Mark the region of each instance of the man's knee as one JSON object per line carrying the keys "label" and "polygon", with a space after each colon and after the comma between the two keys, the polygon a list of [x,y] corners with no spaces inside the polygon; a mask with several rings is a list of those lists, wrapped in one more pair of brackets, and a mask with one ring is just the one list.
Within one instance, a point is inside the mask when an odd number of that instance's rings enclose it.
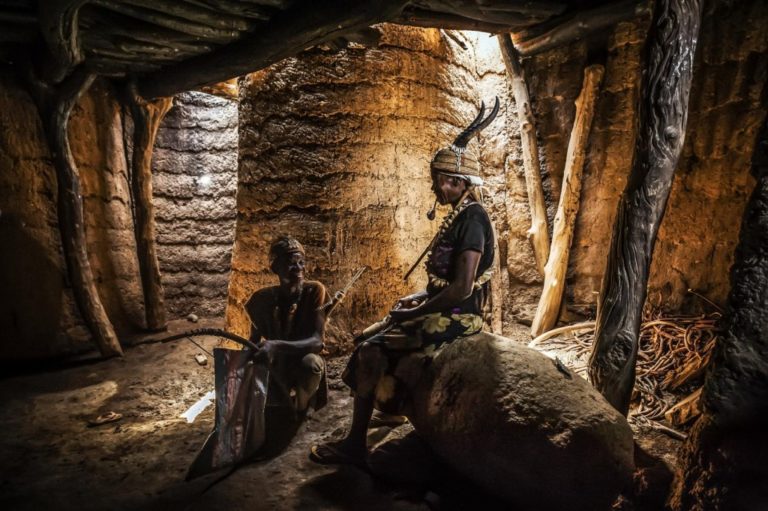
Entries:
{"label": "man's knee", "polygon": [[313,353],[305,355],[302,359],[301,364],[304,371],[308,373],[319,375],[323,373],[325,365],[322,357]]}

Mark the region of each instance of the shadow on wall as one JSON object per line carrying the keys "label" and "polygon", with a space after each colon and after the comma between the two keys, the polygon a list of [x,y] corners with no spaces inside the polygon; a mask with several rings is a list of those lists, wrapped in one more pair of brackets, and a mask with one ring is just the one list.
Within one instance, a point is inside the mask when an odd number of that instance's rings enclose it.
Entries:
{"label": "shadow on wall", "polygon": [[13,214],[1,214],[0,224],[0,267],[7,269],[0,274],[0,359],[28,358],[53,355],[59,350],[59,325],[62,314],[62,301],[63,279],[57,263],[50,258],[48,251],[25,230],[23,222]]}

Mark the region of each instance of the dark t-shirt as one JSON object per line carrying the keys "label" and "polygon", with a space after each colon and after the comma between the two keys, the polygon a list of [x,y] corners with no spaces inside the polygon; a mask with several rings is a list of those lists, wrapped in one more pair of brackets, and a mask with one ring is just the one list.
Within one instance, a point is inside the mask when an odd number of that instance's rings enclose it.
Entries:
{"label": "dark t-shirt", "polygon": [[[466,207],[458,216],[445,234],[434,246],[430,257],[427,262],[427,268],[429,272],[449,282],[453,280],[459,254],[466,250],[474,250],[482,254],[477,268],[476,279],[492,266],[494,257],[494,238],[492,225],[487,213],[481,205],[476,202]],[[461,313],[471,313],[481,315],[487,296],[488,283],[484,283],[480,289],[475,289],[470,297],[457,306]],[[427,287],[429,298],[435,295],[442,289],[430,283]]]}
{"label": "dark t-shirt", "polygon": [[251,340],[256,342],[267,339],[274,339],[290,341],[308,338],[316,332],[316,323],[317,309],[327,301],[327,295],[325,287],[320,282],[312,281],[305,281],[293,317],[289,319],[291,303],[280,304],[279,293],[279,287],[275,286],[264,288],[255,292],[244,306],[257,330],[251,329]]}

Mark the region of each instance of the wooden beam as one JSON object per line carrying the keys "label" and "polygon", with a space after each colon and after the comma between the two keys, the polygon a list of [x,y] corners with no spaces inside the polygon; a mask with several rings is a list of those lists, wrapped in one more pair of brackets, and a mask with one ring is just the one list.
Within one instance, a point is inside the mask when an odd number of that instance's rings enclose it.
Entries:
{"label": "wooden beam", "polygon": [[54,83],[60,83],[83,60],[78,33],[78,20],[80,7],[88,0],[53,0],[38,3],[38,14],[40,29],[50,55],[44,56],[41,70],[45,80]]}
{"label": "wooden beam", "polygon": [[81,186],[79,172],[69,144],[68,123],[72,109],[81,95],[89,88],[95,77],[81,65],[58,86],[51,86],[30,75],[30,85],[39,110],[56,172],[58,193],[57,210],[64,257],[74,297],[82,317],[103,357],[122,355],[122,349],[99,296],[88,257]]}
{"label": "wooden beam", "polygon": [[214,28],[230,31],[245,31],[252,30],[256,24],[240,16],[234,16],[225,12],[217,11],[190,3],[177,0],[119,0],[124,4],[152,11],[156,11]]}
{"label": "wooden beam", "polygon": [[188,3],[204,7],[220,12],[256,20],[269,20],[274,13],[275,9],[267,6],[259,5],[251,5],[235,0],[187,0]]}
{"label": "wooden beam", "polygon": [[164,303],[164,294],[161,281],[155,241],[155,222],[153,202],[151,161],[155,140],[160,123],[173,104],[173,98],[161,98],[149,103],[137,94],[134,83],[128,86],[127,95],[133,121],[133,149],[131,182],[135,219],[134,231],[136,240],[139,265],[144,299],[146,323],[148,329],[153,331],[166,329],[166,313]]}
{"label": "wooden beam", "polygon": [[528,236],[531,242],[538,271],[543,276],[545,272],[545,265],[549,257],[550,245],[546,207],[542,184],[534,115],[531,106],[529,93],[518,54],[508,33],[497,36],[507,71],[507,75],[512,87],[516,105],[518,120],[520,124],[524,171],[531,218],[531,226],[528,232]]}
{"label": "wooden beam", "polygon": [[617,410],[626,414],[634,384],[640,323],[646,296],[651,259],[659,226],[664,214],[678,160],[684,143],[694,58],[701,17],[701,0],[657,0],[646,46],[646,57],[640,96],[638,127],[631,170],[626,187],[619,202],[599,301],[596,334],[589,366],[589,375],[595,386]]}
{"label": "wooden beam", "polygon": [[576,101],[576,113],[568,147],[559,205],[555,218],[551,248],[545,271],[544,284],[532,326],[531,335],[536,337],[553,328],[557,321],[561,306],[575,222],[579,210],[582,176],[587,146],[598,95],[604,72],[603,65],[591,65],[585,69],[582,89]]}
{"label": "wooden beam", "polygon": [[171,30],[146,22],[115,13],[99,10],[83,9],[81,20],[81,26],[84,30],[85,36],[90,39],[115,40],[116,42],[125,41],[141,44],[148,44],[176,48],[180,51],[198,52],[201,48],[205,52],[211,51],[215,46],[209,41],[200,41],[199,38]]}
{"label": "wooden beam", "polygon": [[563,46],[582,39],[594,33],[605,30],[620,22],[632,19],[647,14],[650,8],[647,1],[625,0],[617,3],[611,3],[589,10],[581,11],[560,20],[553,20],[546,22],[552,29],[542,34],[528,38],[523,34],[512,34],[515,44],[522,56],[531,56],[559,46]]}
{"label": "wooden beam", "polygon": [[403,11],[397,19],[393,20],[395,23],[425,28],[440,28],[448,30],[463,30],[482,31],[496,34],[507,32],[521,26],[517,25],[512,26],[508,25],[482,21],[465,17],[451,13],[438,12],[409,7]]}
{"label": "wooden beam", "polygon": [[149,23],[209,41],[225,44],[240,37],[240,32],[232,29],[219,29],[197,22],[186,20],[157,11],[135,7],[123,3],[118,0],[90,0],[93,4],[111,11]]}
{"label": "wooden beam", "polygon": [[182,91],[195,89],[263,68],[282,59],[296,54],[305,49],[368,26],[395,18],[400,12],[406,0],[389,1],[381,0],[362,2],[347,0],[335,0],[324,3],[323,9],[312,8],[313,3],[299,2],[289,9],[276,15],[265,28],[248,38],[229,45],[209,54],[193,58],[144,77],[139,84],[139,93],[146,98],[169,96]]}

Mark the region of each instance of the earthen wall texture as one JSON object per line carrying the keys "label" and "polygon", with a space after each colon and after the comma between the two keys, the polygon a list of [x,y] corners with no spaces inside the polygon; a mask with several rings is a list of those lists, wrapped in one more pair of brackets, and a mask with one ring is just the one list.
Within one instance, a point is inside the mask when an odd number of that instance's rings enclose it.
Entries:
{"label": "earthen wall texture", "polygon": [[[450,143],[474,116],[478,104],[473,56],[435,30],[383,25],[382,44],[377,48],[354,48],[332,53],[316,49],[244,78],[241,83],[240,152],[237,229],[227,320],[229,327],[244,335],[249,329],[242,305],[257,288],[278,283],[268,269],[267,253],[270,242],[281,233],[297,237],[307,248],[308,277],[322,281],[331,291],[341,288],[357,267],[365,265],[371,268],[334,314],[329,327],[343,339],[349,332],[383,316],[400,296],[424,288],[425,272],[419,267],[407,283],[401,278],[430,241],[445,210],[431,223],[424,216],[434,201],[427,167],[434,151]],[[470,149],[478,153],[477,142],[471,142]]]}
{"label": "earthen wall texture", "polygon": [[162,122],[153,153],[153,193],[155,206],[157,251],[169,320],[193,313],[200,317],[222,317],[225,310],[236,214],[235,199],[237,184],[238,107],[235,101],[199,92],[189,92],[176,95],[173,107]]}
{"label": "earthen wall texture", "polygon": [[[724,1],[707,2],[697,47],[685,145],[654,251],[649,284],[648,302],[671,310],[694,309],[704,305],[689,289],[723,305],[729,289],[728,272],[731,265],[743,210],[754,183],[748,172],[756,131],[766,114],[764,91],[768,66],[768,12],[761,1],[740,2]],[[605,266],[617,201],[625,186],[631,165],[641,70],[641,54],[649,19],[641,19],[620,24],[608,34],[606,72],[594,119],[584,172],[581,204],[571,254],[566,293],[569,307],[593,312]],[[533,100],[549,202],[550,226],[559,197],[567,146],[574,115],[574,101],[580,90],[585,65],[592,59],[584,42],[527,59],[524,64]]]}
{"label": "earthen wall texture", "polygon": [[[68,280],[60,242],[56,209],[57,195],[56,177],[35,104],[17,77],[9,73],[0,75],[0,357],[7,359],[53,356],[91,349],[90,336],[78,312]],[[120,109],[110,86],[98,80],[72,111],[69,129],[72,150],[80,170],[86,222],[87,249],[99,293],[108,314],[119,335],[131,332],[143,323],[143,301],[139,282],[129,197]]]}

